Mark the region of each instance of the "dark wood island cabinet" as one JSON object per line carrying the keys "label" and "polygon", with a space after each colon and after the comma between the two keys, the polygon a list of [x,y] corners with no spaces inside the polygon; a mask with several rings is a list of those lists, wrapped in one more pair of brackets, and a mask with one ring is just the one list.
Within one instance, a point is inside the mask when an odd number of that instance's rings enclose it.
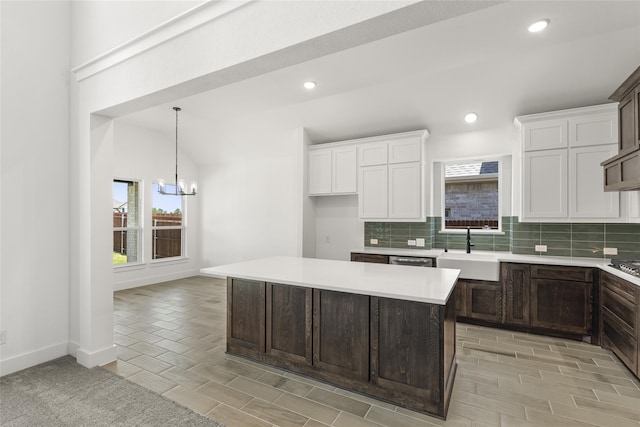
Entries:
{"label": "dark wood island cabinet", "polygon": [[[271,262],[280,265],[282,273],[270,273],[269,263],[256,261],[203,269],[202,274],[227,277],[227,352],[291,371],[410,409],[446,418],[456,370],[455,345],[455,299],[452,295],[458,273],[454,270],[420,269],[404,266],[391,266],[287,257],[274,257]],[[345,276],[362,283],[338,289],[323,289],[324,281],[343,280]],[[308,280],[312,271],[323,278],[315,285]],[[363,292],[356,288],[363,283],[369,283],[371,291]],[[440,294],[429,289],[431,285],[442,288]],[[275,275],[280,275],[283,283],[277,283]],[[407,293],[402,289],[415,289]]]}

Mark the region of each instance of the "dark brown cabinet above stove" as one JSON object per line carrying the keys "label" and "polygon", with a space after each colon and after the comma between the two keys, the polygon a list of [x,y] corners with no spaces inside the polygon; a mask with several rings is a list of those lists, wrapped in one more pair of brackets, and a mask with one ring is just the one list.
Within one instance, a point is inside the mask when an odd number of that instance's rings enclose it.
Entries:
{"label": "dark brown cabinet above stove", "polygon": [[614,101],[619,102],[618,110],[619,138],[619,154],[602,163],[604,170],[604,185],[605,191],[617,191],[636,190],[640,189],[640,67],[638,67],[609,98]]}

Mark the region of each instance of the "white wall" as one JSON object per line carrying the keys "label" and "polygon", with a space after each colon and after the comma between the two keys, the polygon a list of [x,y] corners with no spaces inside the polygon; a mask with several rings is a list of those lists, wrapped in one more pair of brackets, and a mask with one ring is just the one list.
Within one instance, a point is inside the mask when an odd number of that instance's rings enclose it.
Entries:
{"label": "white wall", "polygon": [[158,1],[103,1],[71,1],[72,25],[72,32],[74,48],[72,52],[71,64],[78,65],[84,63],[120,45],[133,39],[197,5],[203,2],[183,0],[177,1],[168,0]]}
{"label": "white wall", "polygon": [[7,343],[0,348],[0,376],[66,354],[69,335],[69,266],[78,261],[69,258],[69,89],[68,84],[70,23],[68,2],[21,2],[1,1],[0,5],[1,25],[1,127],[1,207],[0,330],[7,330]]}
{"label": "white wall", "polygon": [[232,141],[211,141],[218,146],[215,162],[200,168],[202,215],[201,240],[203,266],[212,266],[272,255],[298,255],[299,212],[300,208],[299,191],[299,133],[295,130],[282,132],[260,133],[238,131],[244,136]]}
{"label": "white wall", "polygon": [[350,260],[350,250],[364,246],[364,223],[358,219],[358,195],[343,195],[341,196],[331,196],[313,197],[315,204],[316,228],[316,258],[343,260]]}
{"label": "white wall", "polygon": [[[143,228],[142,243],[143,264],[139,265],[118,267],[114,268],[114,290],[118,290],[186,277],[198,274],[200,262],[200,239],[199,200],[203,195],[185,196],[185,222],[187,226],[186,245],[186,259],[169,261],[152,261],[150,229],[152,220],[151,216],[152,185],[158,178],[164,178],[168,183],[173,182],[175,171],[175,140],[162,133],[146,129],[126,123],[121,120],[115,120],[113,178],[137,180],[141,180],[143,214],[142,221]],[[198,181],[198,168],[185,152],[179,151],[179,177],[187,182]],[[175,113],[168,109],[167,120],[172,121]]]}
{"label": "white wall", "polygon": [[495,157],[507,155],[512,155],[510,164],[511,172],[507,177],[510,181],[508,186],[503,188],[507,193],[507,197],[502,207],[501,216],[519,215],[520,187],[520,156],[521,150],[517,132],[515,125],[502,128],[474,131],[471,126],[469,132],[457,134],[443,135],[431,135],[426,142],[427,175],[426,190],[432,201],[428,216],[441,216],[441,206],[438,192],[433,193],[432,166],[433,161],[447,161],[461,159],[472,159],[482,157]]}

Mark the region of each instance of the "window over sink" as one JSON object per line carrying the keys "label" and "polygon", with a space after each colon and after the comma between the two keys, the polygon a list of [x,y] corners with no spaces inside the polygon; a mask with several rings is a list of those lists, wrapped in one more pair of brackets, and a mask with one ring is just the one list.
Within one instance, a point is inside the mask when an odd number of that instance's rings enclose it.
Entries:
{"label": "window over sink", "polygon": [[434,207],[434,213],[441,216],[442,222],[441,232],[461,232],[469,227],[475,232],[501,232],[501,224],[502,208],[505,195],[510,200],[509,190],[505,190],[505,181],[509,184],[506,188],[510,188],[511,156],[502,157],[450,160],[439,162],[434,162],[434,199],[436,203]]}

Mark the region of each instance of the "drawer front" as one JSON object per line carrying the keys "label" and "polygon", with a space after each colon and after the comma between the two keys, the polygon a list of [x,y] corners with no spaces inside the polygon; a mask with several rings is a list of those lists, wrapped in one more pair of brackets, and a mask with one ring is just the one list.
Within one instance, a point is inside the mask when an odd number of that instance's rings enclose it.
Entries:
{"label": "drawer front", "polygon": [[360,262],[376,263],[389,264],[389,256],[385,255],[373,254],[351,253],[351,261]]}
{"label": "drawer front", "polygon": [[572,281],[591,282],[593,281],[593,268],[560,266],[537,265],[531,265],[531,278],[551,279]]}
{"label": "drawer front", "polygon": [[637,306],[631,302],[619,295],[607,285],[602,287],[601,300],[601,304],[602,308],[618,318],[621,323],[625,325],[627,331],[634,336],[636,336],[637,312]]}
{"label": "drawer front", "polygon": [[634,304],[638,304],[638,287],[622,279],[607,272],[602,272],[601,279],[603,286],[607,288]]}
{"label": "drawer front", "polygon": [[625,364],[632,372],[637,373],[638,356],[637,339],[625,332],[621,324],[605,310],[602,317],[602,343],[603,347],[611,349]]}

